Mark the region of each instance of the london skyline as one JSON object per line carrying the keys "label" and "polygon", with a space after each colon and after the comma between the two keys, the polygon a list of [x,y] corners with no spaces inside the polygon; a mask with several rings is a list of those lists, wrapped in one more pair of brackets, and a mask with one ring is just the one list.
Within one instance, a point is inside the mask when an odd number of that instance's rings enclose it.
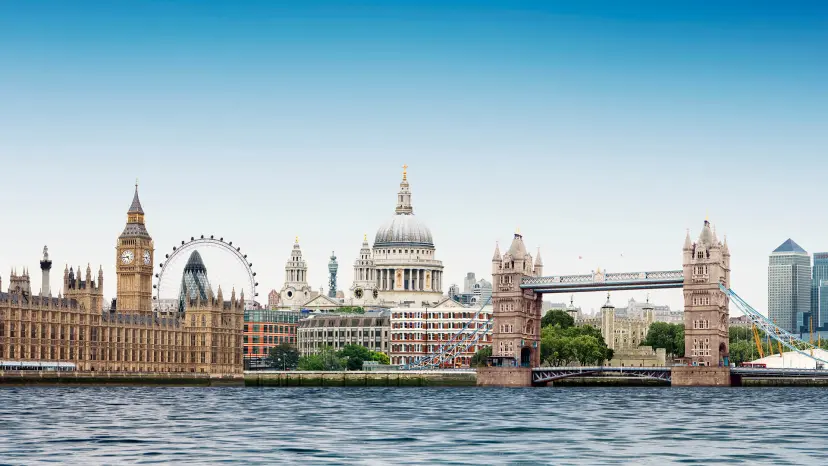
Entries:
{"label": "london skyline", "polygon": [[[393,10],[370,4],[347,10],[325,2],[285,8],[254,2],[229,12],[226,4],[155,4],[138,11],[125,4],[107,9],[44,2],[38,6],[0,6],[0,51],[5,68],[0,89],[0,151],[11,173],[0,188],[10,221],[0,265],[35,270],[42,246],[48,243],[57,272],[66,264],[105,268],[106,296],[114,296],[114,236],[121,228],[136,176],[159,258],[181,240],[202,234],[228,237],[248,251],[258,273],[261,302],[270,288],[280,289],[293,238],[299,236],[313,288],[327,282],[327,261],[332,249],[339,259],[339,289],[347,290],[364,233],[372,236],[391,214],[403,164],[408,164],[415,212],[431,228],[448,283],[461,283],[466,271],[488,278],[495,241],[505,244],[519,227],[531,251],[541,246],[546,275],[586,273],[598,267],[616,272],[679,269],[686,228],[695,239],[706,216],[728,240],[733,256],[732,287],[759,309],[767,309],[767,255],[790,236],[810,253],[828,250],[827,220],[818,217],[822,193],[817,175],[824,170],[826,80],[824,7],[814,2],[783,9],[767,4],[687,9],[660,7],[622,9],[604,1],[563,8],[525,3],[439,9],[432,4]],[[680,291],[652,292],[654,301],[682,309]],[[606,296],[597,293],[575,297],[585,309],[599,308]],[[616,293],[615,305],[641,294]],[[32,273],[33,289],[39,289],[39,274]]]}

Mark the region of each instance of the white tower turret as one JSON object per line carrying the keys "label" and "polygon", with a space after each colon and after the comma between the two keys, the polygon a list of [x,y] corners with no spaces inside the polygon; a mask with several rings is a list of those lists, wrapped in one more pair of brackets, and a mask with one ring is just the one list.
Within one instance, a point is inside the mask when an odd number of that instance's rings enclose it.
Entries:
{"label": "white tower turret", "polygon": [[297,308],[312,297],[310,288],[307,281],[307,274],[308,268],[306,263],[302,257],[302,253],[298,237],[296,237],[291,253],[290,259],[286,262],[285,271],[285,282],[280,293],[280,301],[283,306]]}
{"label": "white tower turret", "polygon": [[350,289],[356,303],[364,303],[373,302],[378,298],[376,269],[375,269],[372,250],[365,234],[358,257],[354,263],[354,277],[353,284]]}
{"label": "white tower turret", "polygon": [[52,266],[52,262],[49,257],[48,251],[48,247],[44,245],[43,252],[43,257],[40,263],[42,274],[42,279],[41,292],[43,296],[51,296],[50,285],[50,270]]}

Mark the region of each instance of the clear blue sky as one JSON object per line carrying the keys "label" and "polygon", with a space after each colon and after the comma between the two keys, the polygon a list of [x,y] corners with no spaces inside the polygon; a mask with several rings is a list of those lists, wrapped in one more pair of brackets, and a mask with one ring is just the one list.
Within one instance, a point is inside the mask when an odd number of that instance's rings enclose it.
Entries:
{"label": "clear blue sky", "polygon": [[[758,308],[766,308],[767,254],[790,236],[809,251],[828,250],[825,185],[828,114],[828,5],[824,2],[424,2],[93,2],[0,2],[0,193],[4,202],[0,270],[6,286],[11,266],[36,268],[42,244],[49,244],[56,264],[104,264],[107,297],[115,294],[115,240],[122,230],[135,178],[139,178],[148,227],[162,255],[181,239],[204,233],[231,238],[248,252],[258,274],[263,299],[270,288],[280,288],[294,236],[299,235],[315,289],[326,281],[327,258],[334,249],[341,263],[340,288],[347,289],[364,232],[371,236],[392,212],[402,164],[408,163],[415,210],[431,227],[449,282],[460,282],[468,270],[488,277],[495,240],[505,244],[518,226],[531,249],[541,245],[548,273],[586,273],[598,266],[612,271],[678,269],[686,228],[696,236],[706,215],[729,240],[733,255],[733,287]],[[682,308],[679,291],[661,291],[653,299]],[[586,308],[601,306],[606,297],[594,294],[575,297]],[[206,265],[212,270],[227,268],[217,260]],[[612,299],[618,305],[630,295],[620,294]]]}

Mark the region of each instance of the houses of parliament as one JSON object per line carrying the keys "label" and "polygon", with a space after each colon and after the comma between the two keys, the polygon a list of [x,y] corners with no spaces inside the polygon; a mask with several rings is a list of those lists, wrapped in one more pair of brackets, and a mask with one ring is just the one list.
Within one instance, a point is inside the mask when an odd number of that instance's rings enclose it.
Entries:
{"label": "houses of parliament", "polygon": [[219,374],[242,374],[242,337],[244,309],[243,291],[238,297],[232,292],[229,301],[225,301],[220,286],[215,296],[210,289],[206,300],[198,297],[186,303],[183,311],[172,317],[155,315],[152,310],[152,279],[154,259],[153,241],[146,228],[136,185],[134,197],[127,213],[126,225],[116,244],[117,295],[109,310],[104,310],[103,274],[100,268],[95,278],[89,266],[82,274],[81,269],[65,268],[63,275],[63,290],[54,298],[49,288],[49,276],[52,264],[46,247],[40,263],[44,286],[36,296],[31,291],[29,274],[25,269],[18,275],[12,270],[7,293],[0,293],[0,360],[70,362],[81,371],[149,372],[189,372]]}

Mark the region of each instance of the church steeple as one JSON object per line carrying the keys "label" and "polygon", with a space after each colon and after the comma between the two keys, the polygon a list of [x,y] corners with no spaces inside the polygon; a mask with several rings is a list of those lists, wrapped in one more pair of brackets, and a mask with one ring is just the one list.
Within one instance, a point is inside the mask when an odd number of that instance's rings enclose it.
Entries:
{"label": "church steeple", "polygon": [[407,165],[403,165],[403,177],[400,186],[400,190],[398,194],[397,205],[395,211],[397,215],[409,215],[413,214],[413,207],[411,203],[411,196],[410,187],[407,178]]}

